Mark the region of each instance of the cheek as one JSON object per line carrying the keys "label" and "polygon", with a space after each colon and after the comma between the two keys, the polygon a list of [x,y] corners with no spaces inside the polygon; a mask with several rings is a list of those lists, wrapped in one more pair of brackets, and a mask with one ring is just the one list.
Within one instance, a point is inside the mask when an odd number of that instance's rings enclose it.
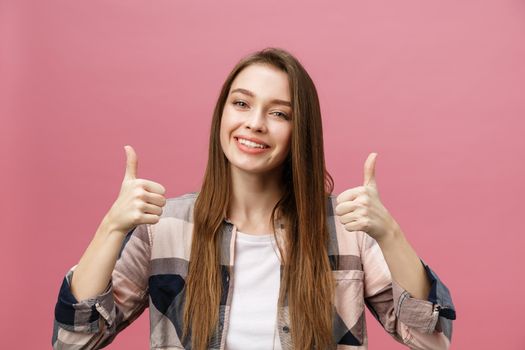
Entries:
{"label": "cheek", "polygon": [[232,111],[225,107],[224,112],[221,121],[221,133],[227,134],[232,131],[237,126],[238,126],[239,122],[234,111]]}
{"label": "cheek", "polygon": [[227,112],[226,110],[222,117],[221,121],[220,130],[220,134],[226,136],[227,136],[228,132],[231,130],[232,122],[231,118]]}
{"label": "cheek", "polygon": [[284,149],[285,148],[289,148],[290,147],[291,139],[291,129],[286,129],[288,130],[281,130],[279,136],[280,139],[283,144]]}
{"label": "cheek", "polygon": [[224,149],[228,141],[228,136],[229,130],[227,121],[224,117],[221,121],[220,127],[220,131],[219,135],[220,139],[221,147]]}

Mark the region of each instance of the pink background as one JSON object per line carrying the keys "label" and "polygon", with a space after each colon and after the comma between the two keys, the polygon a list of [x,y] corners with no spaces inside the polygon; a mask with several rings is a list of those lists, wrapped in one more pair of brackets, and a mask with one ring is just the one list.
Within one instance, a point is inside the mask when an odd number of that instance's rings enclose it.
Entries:
{"label": "pink background", "polygon": [[[319,91],[323,116],[327,165],[335,180],[335,193],[363,184],[363,163],[370,152],[378,152],[376,175],[382,201],[400,224],[416,251],[450,287],[457,310],[452,349],[525,349],[523,314],[525,307],[523,215],[525,130],[525,3],[515,0],[422,2],[418,1],[263,2],[229,1],[184,2],[180,1],[38,1],[4,0],[0,2],[0,78],[2,217],[2,316],[0,322],[2,348],[50,348],[54,305],[63,275],[80,258],[102,218],[118,195],[125,168],[124,144],[132,144],[139,158],[139,176],[164,184],[169,198],[198,189],[205,167],[211,114],[222,82],[237,60],[249,52],[268,46],[282,47],[294,53],[309,71]],[[112,349],[148,348],[149,322],[147,312],[114,340]],[[405,349],[389,337],[368,313],[370,349]]]}

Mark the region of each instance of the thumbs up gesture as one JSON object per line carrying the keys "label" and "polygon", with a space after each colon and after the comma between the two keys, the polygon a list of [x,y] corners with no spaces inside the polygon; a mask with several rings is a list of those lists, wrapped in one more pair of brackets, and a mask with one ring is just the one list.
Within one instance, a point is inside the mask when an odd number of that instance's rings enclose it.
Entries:
{"label": "thumbs up gesture", "polygon": [[364,184],[347,190],[338,195],[336,199],[337,205],[335,209],[335,213],[347,231],[364,231],[378,242],[386,238],[398,227],[397,223],[380,201],[375,176],[375,166],[377,153],[370,153],[364,165]]}
{"label": "thumbs up gesture", "polygon": [[162,213],[162,207],[166,204],[166,200],[164,196],[166,190],[161,184],[148,180],[137,178],[137,171],[138,163],[136,153],[130,145],[123,147],[125,148],[127,160],[125,173],[120,192],[118,197],[107,214],[106,217],[113,229],[124,234],[139,224],[154,224],[158,222]]}

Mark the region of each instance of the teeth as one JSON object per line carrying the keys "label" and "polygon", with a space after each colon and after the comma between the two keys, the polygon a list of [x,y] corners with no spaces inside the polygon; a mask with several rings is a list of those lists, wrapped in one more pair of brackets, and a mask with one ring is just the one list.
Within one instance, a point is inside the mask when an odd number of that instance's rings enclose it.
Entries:
{"label": "teeth", "polygon": [[239,138],[238,141],[243,144],[250,147],[255,148],[267,148],[264,146],[259,144],[243,139]]}

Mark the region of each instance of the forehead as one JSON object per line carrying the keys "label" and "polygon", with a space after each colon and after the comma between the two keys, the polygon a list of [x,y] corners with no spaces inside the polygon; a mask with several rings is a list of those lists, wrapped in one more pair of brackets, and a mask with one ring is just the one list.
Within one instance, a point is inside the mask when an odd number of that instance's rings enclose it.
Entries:
{"label": "forehead", "polygon": [[256,98],[267,99],[275,99],[273,98],[283,99],[289,101],[290,99],[290,93],[289,80],[287,74],[279,69],[270,65],[264,64],[252,64],[241,71],[234,80],[230,88],[230,92],[235,89],[240,88],[249,90],[255,94]]}

